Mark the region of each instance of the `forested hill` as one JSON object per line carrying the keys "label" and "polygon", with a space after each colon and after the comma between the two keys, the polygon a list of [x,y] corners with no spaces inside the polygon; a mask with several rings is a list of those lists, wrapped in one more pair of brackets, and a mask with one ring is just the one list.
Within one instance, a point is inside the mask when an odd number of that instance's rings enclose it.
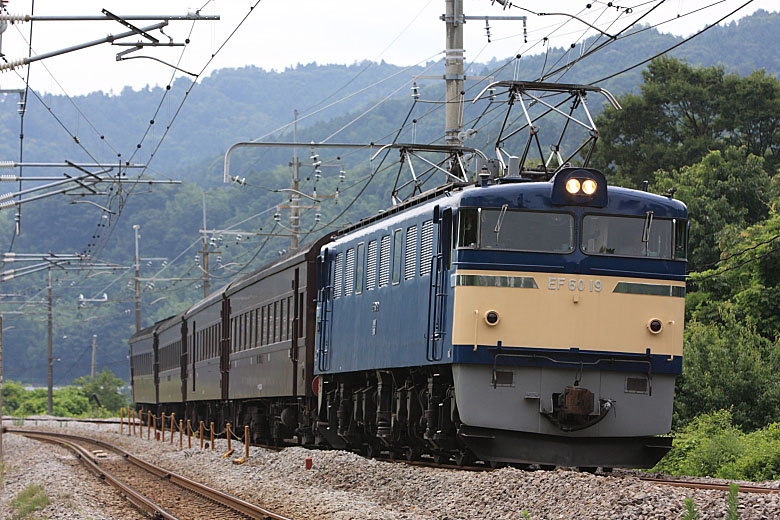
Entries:
{"label": "forested hill", "polygon": [[[414,74],[442,74],[441,63],[431,63],[415,67],[401,67],[385,63],[373,64],[363,62],[347,66],[310,63],[279,71],[267,71],[254,67],[218,70],[202,80],[192,93],[153,162],[154,170],[181,179],[194,174],[192,166],[222,153],[232,142],[257,138],[292,120],[293,109],[308,113],[381,81],[378,85],[352,97],[303,121],[301,127],[320,125],[340,116],[358,111],[393,93],[403,102],[396,109],[404,114],[410,101],[408,83]],[[146,161],[190,83],[189,79],[179,78],[168,93],[155,118],[155,111],[165,91],[160,87],[135,90],[128,87],[118,93],[97,92],[83,96],[74,96],[73,100],[89,120],[83,118],[63,95],[44,95],[43,100],[91,153],[101,160],[115,160],[117,151],[127,157],[132,154],[153,117],[156,121],[136,158],[137,162]],[[776,76],[780,71],[780,14],[760,11],[735,23],[715,27],[672,52],[673,56],[685,59],[695,66],[721,64],[728,70],[744,75],[762,67]],[[682,39],[649,29],[615,42],[572,68],[559,80],[569,82],[593,82],[675,44]],[[26,156],[32,160],[86,160],[90,159],[51,117],[35,96],[30,96],[25,124]],[[12,159],[18,152],[18,117],[16,113],[16,95],[0,95],[0,139],[0,157]],[[519,70],[521,79],[533,80],[538,77],[545,61],[544,55],[522,56]],[[633,88],[641,81],[639,68],[603,84],[617,95]],[[579,46],[562,58],[563,49],[552,49],[547,57],[548,71],[552,64],[565,65],[582,50]],[[485,64],[473,64],[470,69],[471,74],[492,74],[505,60],[495,60]],[[371,128],[378,122],[373,117],[354,126],[356,135],[377,137]],[[429,96],[438,98],[442,89],[441,83],[422,80],[420,84]],[[430,118],[431,130],[439,133],[443,124],[439,118]],[[510,78],[515,67],[509,65],[497,77]],[[91,125],[106,137],[102,141]]]}
{"label": "forested hill", "polygon": [[[69,252],[97,246],[101,259],[130,266],[133,256],[133,224],[141,225],[141,257],[166,258],[171,265],[161,278],[185,277],[183,282],[164,281],[143,290],[143,326],[181,311],[203,294],[197,283],[199,268],[194,262],[202,220],[200,186],[204,187],[209,228],[224,228],[264,211],[262,216],[240,225],[239,230],[278,230],[273,208],[285,198],[268,190],[289,184],[289,151],[266,155],[261,167],[248,152],[235,156],[234,173],[247,178],[246,186],[222,186],[222,158],[233,142],[255,139],[292,120],[293,108],[306,115],[343,98],[347,99],[300,122],[298,139],[304,143],[334,135],[330,142],[390,141],[412,106],[408,83],[414,74],[442,74],[440,62],[410,68],[365,62],[348,65],[302,65],[275,73],[252,67],[219,70],[199,81],[154,158],[149,175],[188,181],[177,187],[136,187],[118,215],[104,216],[98,208],[84,204],[71,205],[67,197],[55,197],[23,206],[22,234],[15,239],[15,252]],[[134,330],[131,275],[83,275],[54,271],[55,318],[55,381],[63,385],[89,372],[91,334],[99,334],[98,370],[106,366],[122,377],[128,378],[127,339]],[[190,83],[179,78],[162,101],[164,88],[126,89],[117,94],[96,93],[72,98],[88,120],[64,96],[43,96],[43,101],[94,157],[109,162],[132,155],[153,118],[155,122],[133,160],[144,164],[168,125]],[[775,78],[780,72],[780,14],[760,12],[724,27],[715,27],[671,53],[695,66],[721,65],[725,71],[746,75],[762,67]],[[318,212],[323,224],[338,216],[334,226],[369,215],[387,206],[395,175],[378,176],[365,188],[367,165],[354,161],[346,165],[346,180],[340,184],[336,169],[326,169],[317,192],[332,195],[339,186],[341,196],[303,214],[304,229],[310,229]],[[38,306],[30,305],[25,316],[7,313],[4,325],[5,373],[10,378],[38,384],[46,382],[46,321]],[[648,29],[615,42],[554,79],[567,82],[591,82],[621,70],[679,42],[679,38]],[[25,161],[89,161],[88,155],[32,95],[25,121]],[[211,263],[214,287],[267,261],[288,245],[283,239],[225,237]],[[0,97],[0,160],[17,159],[19,123],[15,96]],[[415,135],[418,142],[434,141],[443,132],[443,112],[434,105],[418,105],[412,117],[417,119]],[[2,293],[17,293],[39,301],[45,282],[42,273],[4,284]],[[642,91],[641,67],[604,83],[615,95]],[[520,79],[535,80],[542,71],[545,56],[522,56],[519,67]],[[703,150],[724,149],[721,128],[705,143],[697,135],[677,147],[686,148],[693,141]],[[12,211],[0,211],[0,250],[7,250],[12,227]],[[443,88],[441,82],[422,80],[422,99],[440,99]],[[570,62],[563,49],[552,49],[547,57],[547,71]],[[483,148],[496,131],[488,125],[465,144]],[[97,297],[107,291],[109,302],[78,308],[77,296]],[[472,65],[468,74],[490,75],[505,62]],[[162,267],[159,262],[142,265],[141,277],[150,277]],[[721,251],[711,236],[704,264]],[[720,224],[753,225],[766,216],[763,212],[758,219],[733,220]],[[496,75],[497,79],[511,78],[514,68],[511,64]],[[688,163],[668,162],[669,170],[699,162],[698,155]],[[308,180],[302,189],[311,194],[314,180]],[[721,108],[729,104],[728,95],[717,100]],[[605,120],[603,128],[619,128],[619,124]],[[725,130],[734,145],[738,134]],[[411,141],[411,128],[399,140]],[[703,211],[709,214],[726,214],[720,209]],[[289,132],[274,138],[291,141]],[[732,152],[729,164],[741,164]],[[655,150],[666,151],[664,140]],[[741,215],[738,203],[732,214]],[[742,120],[734,128],[747,128]],[[5,313],[13,307],[4,302]]]}

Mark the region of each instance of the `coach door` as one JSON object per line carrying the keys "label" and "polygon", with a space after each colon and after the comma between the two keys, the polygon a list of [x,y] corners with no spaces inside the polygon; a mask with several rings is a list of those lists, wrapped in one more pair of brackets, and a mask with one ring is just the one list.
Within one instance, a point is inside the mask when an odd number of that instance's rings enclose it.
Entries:
{"label": "coach door", "polygon": [[223,294],[221,314],[221,326],[222,332],[220,340],[220,365],[221,399],[225,402],[229,397],[229,381],[230,359],[231,332],[230,321],[230,300]]}
{"label": "coach door", "polygon": [[452,224],[452,209],[441,211],[438,205],[434,209],[433,223],[438,236],[436,250],[431,259],[431,271],[429,293],[428,318],[428,324],[426,336],[426,357],[428,361],[439,361],[442,357],[445,331],[446,303],[448,284],[447,284],[451,250]]}
{"label": "coach door", "polygon": [[183,318],[181,328],[181,343],[180,366],[181,392],[182,396],[182,402],[187,402],[187,389],[188,367],[188,349],[189,345],[188,338],[188,330],[187,321]]}
{"label": "coach door", "polygon": [[[292,365],[292,396],[297,398],[298,380],[298,363],[299,359],[298,342],[298,332],[300,316],[300,312],[298,298],[300,280],[299,268],[294,269],[294,278],[292,282],[292,303],[293,307],[292,314],[293,316],[290,339],[290,358]],[[289,314],[290,310],[288,307],[287,311]]]}

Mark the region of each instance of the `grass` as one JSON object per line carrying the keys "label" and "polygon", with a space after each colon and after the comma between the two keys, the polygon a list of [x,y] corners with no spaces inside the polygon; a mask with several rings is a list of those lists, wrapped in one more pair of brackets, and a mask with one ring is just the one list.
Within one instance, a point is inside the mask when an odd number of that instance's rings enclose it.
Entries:
{"label": "grass", "polygon": [[16,496],[17,497],[9,503],[15,512],[7,519],[11,520],[25,520],[30,518],[35,511],[41,510],[50,504],[50,500],[48,495],[42,487],[38,485],[29,485]]}

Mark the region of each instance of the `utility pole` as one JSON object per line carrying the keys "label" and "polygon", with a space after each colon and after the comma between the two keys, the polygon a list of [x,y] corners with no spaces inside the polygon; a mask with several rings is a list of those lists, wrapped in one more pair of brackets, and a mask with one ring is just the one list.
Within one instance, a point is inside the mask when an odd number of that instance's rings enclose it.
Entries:
{"label": "utility pole", "polygon": [[135,238],[135,255],[134,259],[135,279],[135,312],[136,332],[139,332],[141,328],[141,315],[140,292],[140,268],[139,245],[138,241],[140,225],[137,224],[133,226]]}
{"label": "utility pole", "polygon": [[[210,293],[210,281],[209,264],[208,260],[209,256],[209,249],[208,240],[206,234],[202,232],[202,256],[203,264],[202,268],[203,272],[203,280],[204,298],[208,297]],[[203,229],[207,230],[206,213],[205,191],[201,190],[202,196]]]}
{"label": "utility pole", "polygon": [[97,335],[93,335],[92,343],[92,347],[91,370],[91,377],[94,381],[96,377],[96,362],[97,340]]}
{"label": "utility pole", "polygon": [[463,29],[464,22],[463,9],[463,0],[445,0],[446,45],[445,66],[445,144],[461,144],[458,135],[461,129],[463,104],[461,99],[464,85],[464,64]]}
{"label": "utility pole", "polygon": [[[290,251],[296,251],[299,247],[300,204],[299,187],[299,168],[300,164],[298,160],[297,151],[297,147],[293,147],[292,172],[290,215],[290,224],[291,234]],[[298,112],[296,108],[294,111],[294,131],[293,142],[297,144],[297,122]]]}
{"label": "utility pole", "polygon": [[48,368],[47,378],[48,382],[47,386],[48,390],[47,413],[51,416],[53,409],[53,350],[52,346],[53,338],[52,296],[51,268],[47,269],[48,277],[48,282],[47,286],[48,296],[48,331],[47,346]]}

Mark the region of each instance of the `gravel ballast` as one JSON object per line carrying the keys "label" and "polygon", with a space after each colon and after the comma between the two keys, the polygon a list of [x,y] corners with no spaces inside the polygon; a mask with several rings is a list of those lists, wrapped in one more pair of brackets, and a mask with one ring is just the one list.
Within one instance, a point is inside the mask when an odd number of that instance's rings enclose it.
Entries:
{"label": "gravel ballast", "polygon": [[[178,449],[178,435],[174,445],[118,434],[118,426],[37,421],[37,426],[61,432],[86,433],[121,447],[146,460],[296,520],[315,519],[409,519],[442,520],[523,518],[524,510],[534,519],[675,519],[684,516],[684,498],[693,498],[702,520],[725,518],[726,493],[722,491],[685,489],[643,482],[630,474],[604,476],[559,469],[555,471],[526,471],[510,468],[487,472],[477,472],[419,467],[364,458],[346,451],[321,451],[292,447],[278,452],[252,447],[249,462],[238,466],[222,456],[226,451],[226,440],[216,440],[215,450],[199,451],[197,439],[193,439],[193,449]],[[64,464],[61,455],[53,449],[9,434],[5,439],[6,454],[21,448],[30,451],[30,442],[38,446],[37,456],[14,461],[15,472],[29,480],[38,464]],[[780,519],[780,494],[739,494],[740,520]],[[7,501],[26,484],[12,482],[16,476],[8,474],[3,501]],[[243,456],[243,444],[233,440],[234,457]],[[104,518],[95,514],[88,516],[49,516],[53,518]],[[313,468],[307,471],[304,464],[307,456],[313,459]],[[74,482],[72,489],[88,488],[80,482]],[[780,489],[780,482],[768,482],[766,486]],[[38,479],[51,483],[50,479],[42,475]],[[134,518],[108,515],[107,518]],[[24,427],[36,425],[29,420]]]}

